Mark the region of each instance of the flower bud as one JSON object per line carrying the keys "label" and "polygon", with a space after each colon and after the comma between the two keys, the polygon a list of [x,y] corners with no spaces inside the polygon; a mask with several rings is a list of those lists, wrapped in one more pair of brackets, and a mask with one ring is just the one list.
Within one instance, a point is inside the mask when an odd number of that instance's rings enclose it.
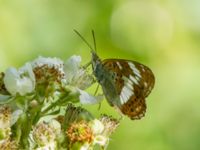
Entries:
{"label": "flower bud", "polygon": [[38,105],[37,99],[36,101],[35,99],[31,101],[29,105],[31,108],[36,108]]}
{"label": "flower bud", "polygon": [[0,74],[0,94],[5,95],[9,95],[9,94],[5,86],[4,81],[5,80],[3,80],[5,75],[2,71]]}
{"label": "flower bud", "polygon": [[70,124],[74,122],[78,122],[83,120],[88,122],[89,121],[93,120],[95,118],[85,109],[80,107],[76,107],[71,104],[68,104],[65,115],[65,125],[66,127],[70,125]]}

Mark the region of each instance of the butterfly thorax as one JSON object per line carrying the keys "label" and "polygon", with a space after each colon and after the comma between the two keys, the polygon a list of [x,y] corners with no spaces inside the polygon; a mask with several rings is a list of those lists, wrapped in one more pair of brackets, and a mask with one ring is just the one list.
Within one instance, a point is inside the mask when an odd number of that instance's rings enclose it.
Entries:
{"label": "butterfly thorax", "polygon": [[92,66],[93,72],[96,77],[99,83],[100,81],[103,77],[102,78],[102,73],[98,71],[101,70],[103,68],[102,65],[101,60],[100,59],[94,51],[91,51],[92,57]]}
{"label": "butterfly thorax", "polygon": [[95,52],[92,52],[92,64],[93,72],[98,82],[102,87],[102,89],[104,93],[106,98],[110,104],[111,105],[113,105],[113,100],[117,98],[118,96],[117,91],[113,78],[113,73],[106,68],[104,66],[102,62]]}

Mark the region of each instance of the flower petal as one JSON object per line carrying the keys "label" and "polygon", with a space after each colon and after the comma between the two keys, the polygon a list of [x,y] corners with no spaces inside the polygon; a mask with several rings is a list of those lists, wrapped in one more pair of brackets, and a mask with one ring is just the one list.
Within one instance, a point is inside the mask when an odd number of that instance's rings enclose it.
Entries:
{"label": "flower petal", "polygon": [[94,141],[95,144],[98,144],[102,146],[106,146],[108,141],[108,138],[104,136],[100,135],[96,135],[98,136],[95,136]]}
{"label": "flower petal", "polygon": [[61,59],[54,57],[55,58],[47,57],[48,58],[40,56],[33,61],[31,63],[33,67],[33,68],[38,67],[40,67],[44,65],[48,65],[50,67],[58,67],[58,68],[62,66],[63,65],[63,61]]}
{"label": "flower petal", "polygon": [[15,95],[17,93],[18,89],[17,85],[17,81],[20,77],[18,71],[14,68],[9,68],[5,71],[4,82],[5,86],[9,93],[13,95]]}
{"label": "flower petal", "polygon": [[76,75],[78,71],[80,68],[81,57],[76,55],[74,55],[70,57],[64,64],[64,69],[66,76],[66,78],[67,82],[71,82],[72,79],[74,75]]}
{"label": "flower petal", "polygon": [[101,134],[103,132],[104,128],[104,126],[102,122],[97,119],[94,119],[91,123],[91,127],[93,131],[94,134]]}
{"label": "flower petal", "polygon": [[30,78],[26,77],[21,78],[23,79],[18,79],[17,84],[17,88],[18,86],[17,92],[19,92],[19,94],[23,96],[24,95],[27,93],[31,93],[34,89],[34,85]]}
{"label": "flower petal", "polygon": [[80,93],[79,100],[80,98],[80,103],[85,104],[96,104],[102,101],[103,100],[103,96],[102,95],[94,96],[93,96],[82,90],[78,89],[78,90]]}
{"label": "flower petal", "polygon": [[21,74],[25,73],[29,74],[26,76],[30,77],[30,78],[35,84],[35,76],[33,72],[32,65],[30,63],[26,63],[25,66],[24,66],[19,69],[19,73]]}
{"label": "flower petal", "polygon": [[83,143],[85,144],[81,146],[80,150],[89,150],[90,146],[90,144],[88,143]]}
{"label": "flower petal", "polygon": [[23,112],[23,111],[19,109],[17,110],[16,110],[12,113],[11,118],[11,126],[15,124],[20,116]]}
{"label": "flower petal", "polygon": [[4,82],[6,88],[11,95],[16,95],[16,93],[19,93],[20,95],[24,95],[33,91],[35,87],[35,78],[32,69],[31,65],[27,63],[26,65],[19,69],[19,71],[16,70],[18,69],[12,68],[8,68],[5,73]]}

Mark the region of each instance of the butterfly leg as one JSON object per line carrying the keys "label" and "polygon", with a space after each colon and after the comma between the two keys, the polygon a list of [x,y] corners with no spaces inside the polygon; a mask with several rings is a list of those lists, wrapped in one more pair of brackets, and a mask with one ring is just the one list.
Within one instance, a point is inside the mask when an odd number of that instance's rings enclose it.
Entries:
{"label": "butterfly leg", "polygon": [[[97,94],[99,88],[99,84],[98,84],[95,91],[94,96]],[[99,102],[98,110],[100,110],[101,106],[101,102]]]}
{"label": "butterfly leg", "polygon": [[91,61],[87,63],[83,66],[83,69],[86,69],[91,63]]}
{"label": "butterfly leg", "polygon": [[99,84],[98,84],[95,91],[94,95],[95,97],[97,93],[99,88]]}
{"label": "butterfly leg", "polygon": [[98,106],[99,104],[98,108],[98,111],[100,111],[101,106],[101,102],[99,102]]}

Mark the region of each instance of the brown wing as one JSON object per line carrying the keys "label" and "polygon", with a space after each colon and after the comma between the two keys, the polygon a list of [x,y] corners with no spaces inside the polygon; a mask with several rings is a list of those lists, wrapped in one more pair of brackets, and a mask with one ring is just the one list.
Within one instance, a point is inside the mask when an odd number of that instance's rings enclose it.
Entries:
{"label": "brown wing", "polygon": [[149,94],[153,88],[154,87],[155,79],[153,74],[151,70],[147,67],[146,66],[134,61],[118,59],[107,59],[103,61],[103,63],[104,67],[109,71],[113,72],[114,76],[114,78],[113,78],[119,98],[119,102],[117,106],[121,111],[124,114],[128,116],[132,119],[139,119],[143,116],[144,116],[146,109],[145,99]]}

